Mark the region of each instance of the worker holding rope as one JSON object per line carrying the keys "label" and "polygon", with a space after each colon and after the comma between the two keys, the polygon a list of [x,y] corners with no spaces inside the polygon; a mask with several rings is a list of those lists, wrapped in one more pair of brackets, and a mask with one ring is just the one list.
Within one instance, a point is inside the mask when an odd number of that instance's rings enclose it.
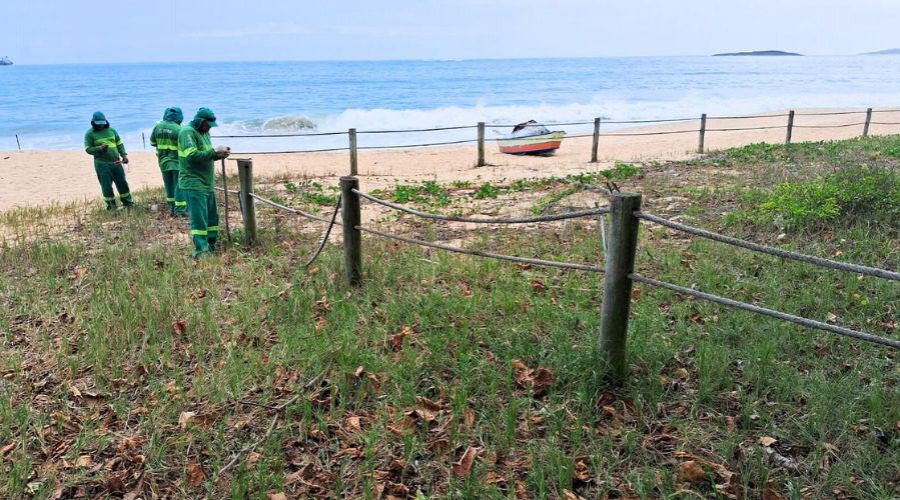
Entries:
{"label": "worker holding rope", "polygon": [[114,183],[119,194],[119,198],[126,209],[133,205],[133,201],[122,164],[129,163],[126,150],[123,143],[115,129],[111,128],[108,121],[102,112],[98,111],[93,114],[91,122],[91,128],[85,133],[84,144],[86,153],[94,157],[94,167],[101,189],[107,210],[111,211],[117,209],[116,198],[113,189]]}
{"label": "worker holding rope", "polygon": [[157,149],[158,163],[162,174],[166,196],[166,200],[172,217],[187,215],[187,204],[178,184],[180,165],[178,151],[178,138],[183,118],[182,110],[178,107],[170,107],[165,110],[163,119],[156,124],[150,136],[150,144]]}
{"label": "worker holding rope", "polygon": [[210,128],[217,126],[215,114],[209,108],[200,108],[191,122],[187,125],[182,127],[178,135],[178,152],[180,168],[179,185],[188,204],[191,224],[191,234],[194,245],[194,258],[199,258],[203,255],[216,251],[219,229],[219,219],[214,189],[214,160],[226,158],[230,153],[230,148],[223,146],[213,149],[209,133]]}

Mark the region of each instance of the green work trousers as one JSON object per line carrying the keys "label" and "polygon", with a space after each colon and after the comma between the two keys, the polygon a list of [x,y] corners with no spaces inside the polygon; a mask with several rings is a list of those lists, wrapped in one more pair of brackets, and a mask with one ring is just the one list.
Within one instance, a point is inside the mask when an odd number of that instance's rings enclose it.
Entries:
{"label": "green work trousers", "polygon": [[110,163],[95,164],[95,171],[101,187],[102,194],[108,210],[114,210],[116,207],[116,198],[113,189],[113,183],[119,194],[119,198],[125,207],[133,206],[132,196],[125,175],[122,165]]}
{"label": "green work trousers", "polygon": [[171,215],[175,216],[187,213],[187,204],[178,183],[179,171],[173,169],[164,171],[162,173],[166,195],[166,201],[170,209]]}
{"label": "green work trousers", "polygon": [[194,257],[198,259],[202,254],[216,251],[219,229],[219,219],[216,199],[214,191],[204,191],[187,189],[182,191],[187,201],[190,216],[192,240],[194,244]]}

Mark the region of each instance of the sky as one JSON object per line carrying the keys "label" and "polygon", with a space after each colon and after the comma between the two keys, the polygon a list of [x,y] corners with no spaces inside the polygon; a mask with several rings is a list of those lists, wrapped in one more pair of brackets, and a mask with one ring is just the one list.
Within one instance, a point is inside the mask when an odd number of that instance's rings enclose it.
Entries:
{"label": "sky", "polygon": [[91,1],[49,0],[4,0],[0,14],[0,56],[7,55],[19,64],[209,61],[434,59],[704,55],[728,51],[778,49],[813,55],[851,54],[900,47],[900,0],[399,0],[183,0],[175,2],[140,0]]}

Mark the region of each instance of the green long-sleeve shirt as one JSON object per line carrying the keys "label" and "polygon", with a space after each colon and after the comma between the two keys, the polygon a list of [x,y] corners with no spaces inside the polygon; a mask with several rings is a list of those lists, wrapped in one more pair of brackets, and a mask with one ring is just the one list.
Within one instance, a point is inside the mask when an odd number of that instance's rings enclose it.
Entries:
{"label": "green long-sleeve shirt", "polygon": [[[88,154],[93,156],[95,165],[100,165],[114,163],[127,154],[124,144],[115,130],[111,127],[100,130],[89,129],[85,134],[84,139],[85,150]],[[109,146],[105,153],[100,151],[103,145]]]}
{"label": "green long-sleeve shirt", "polygon": [[155,126],[150,136],[150,144],[157,149],[157,154],[159,166],[161,171],[179,170],[178,138],[181,128],[179,124],[167,121],[160,121]]}
{"label": "green long-sleeve shirt", "polygon": [[179,181],[181,189],[205,191],[213,192],[214,188],[214,164],[216,157],[216,153],[212,146],[210,137],[208,133],[202,134],[195,129],[192,124],[181,127],[178,137],[178,152],[180,168]]}

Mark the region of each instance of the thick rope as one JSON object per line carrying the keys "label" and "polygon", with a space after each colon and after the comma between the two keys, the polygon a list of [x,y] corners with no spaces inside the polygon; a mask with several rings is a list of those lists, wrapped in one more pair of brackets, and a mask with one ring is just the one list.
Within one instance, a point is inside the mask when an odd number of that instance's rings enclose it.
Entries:
{"label": "thick rope", "polygon": [[354,193],[368,200],[380,205],[416,216],[435,220],[455,222],[463,222],[493,224],[518,224],[555,221],[597,215],[610,212],[608,208],[598,208],[543,216],[525,217],[501,218],[478,218],[433,214],[412,209],[405,206],[380,199],[355,189],[352,189]]}
{"label": "thick rope", "polygon": [[693,117],[691,118],[665,119],[645,120],[601,120],[601,125],[606,124],[631,124],[654,123],[683,122],[698,120],[700,117]]}
{"label": "thick rope", "polygon": [[860,111],[853,111],[831,112],[810,112],[806,113],[802,112],[795,112],[795,116],[820,116],[841,115],[866,114],[867,112],[865,109]]}
{"label": "thick rope", "polygon": [[[259,196],[251,192],[250,196],[263,203],[309,219],[326,223],[332,223],[329,220],[306,212],[283,205],[263,197]],[[334,223],[338,225],[342,224],[338,222]]]}
{"label": "thick rope", "polygon": [[584,189],[595,190],[601,192],[611,197],[612,193],[608,188],[607,188],[603,186],[592,184],[583,183],[582,185]]}
{"label": "thick rope", "polygon": [[642,136],[665,135],[673,134],[692,133],[696,133],[700,131],[692,129],[691,130],[669,131],[652,132],[638,133],[607,133],[597,134],[601,137],[633,136]]}
{"label": "thick rope", "polygon": [[865,125],[865,122],[861,122],[857,123],[854,123],[838,125],[793,125],[793,128],[798,129],[816,129],[839,128],[852,127],[861,126]]}
{"label": "thick rope", "polygon": [[441,131],[455,130],[472,129],[477,128],[477,125],[471,125],[467,126],[454,126],[430,128],[414,129],[383,130],[356,131],[358,135],[367,134],[381,134],[404,133],[420,132]]}
{"label": "thick rope", "polygon": [[900,281],[900,273],[886,270],[849,263],[839,262],[831,260],[788,251],[759,244],[685,225],[659,217],[641,212],[636,212],[635,216],[641,219],[690,234],[727,244],[779,257],[798,261],[833,269],[882,278],[895,281]]}
{"label": "thick rope", "polygon": [[317,249],[307,261],[304,265],[304,267],[309,267],[319,256],[323,250],[333,228],[336,223],[336,219],[337,215],[340,210],[342,198],[339,193],[337,200],[330,222],[323,235]]}
{"label": "thick rope", "polygon": [[707,128],[705,132],[716,132],[739,131],[766,130],[771,129],[782,129],[786,128],[785,124],[780,126],[766,126],[756,127],[734,128],[721,128],[717,129],[711,128]]}
{"label": "thick rope", "polygon": [[738,116],[707,116],[707,120],[726,120],[749,119],[759,119],[772,118],[787,117],[787,114],[775,114],[773,115],[756,115],[750,116],[746,115]]}
{"label": "thick rope", "polygon": [[454,252],[463,254],[529,264],[567,269],[572,269],[600,273],[604,273],[603,269],[599,267],[579,264],[550,261],[504,255],[467,249],[420,240],[378,231],[360,226],[356,226],[355,229],[381,237],[401,241],[412,244]]}
{"label": "thick rope", "polygon": [[895,348],[900,348],[900,341],[881,337],[874,335],[789,314],[774,310],[761,307],[676,285],[652,279],[636,274],[628,275],[633,281],[670,290],[720,304],[771,317],[803,326],[827,331],[862,340]]}
{"label": "thick rope", "polygon": [[312,137],[325,136],[346,135],[348,131],[343,131],[341,132],[333,132],[311,133],[285,134],[260,134],[238,135],[224,135],[210,136],[213,138],[270,138],[293,137]]}
{"label": "thick rope", "polygon": [[460,144],[478,142],[478,139],[469,139],[467,140],[447,141],[443,142],[425,143],[416,144],[398,145],[376,146],[361,146],[356,149],[362,150],[383,149],[397,149],[412,148],[425,147]]}
{"label": "thick rope", "polygon": [[346,151],[350,149],[347,147],[342,147],[338,148],[328,148],[320,149],[302,150],[280,151],[247,152],[241,152],[233,153],[231,154],[248,155],[258,155],[281,154],[289,154],[310,153],[325,152]]}

